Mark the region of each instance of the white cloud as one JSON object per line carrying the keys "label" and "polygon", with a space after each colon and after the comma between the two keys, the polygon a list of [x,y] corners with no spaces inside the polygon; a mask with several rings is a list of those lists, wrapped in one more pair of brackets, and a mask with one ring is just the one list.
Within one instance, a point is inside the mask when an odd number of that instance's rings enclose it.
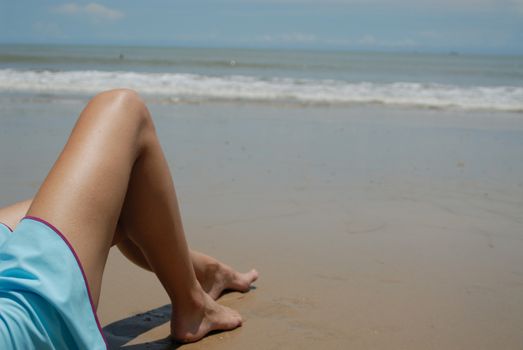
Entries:
{"label": "white cloud", "polygon": [[256,38],[254,41],[268,44],[301,44],[305,45],[309,44],[322,45],[329,47],[345,47],[356,46],[374,48],[411,48],[417,46],[418,42],[410,38],[404,38],[392,40],[388,39],[387,40],[378,38],[370,34],[366,34],[357,38],[351,38],[347,37],[343,38],[325,38],[317,36],[313,34],[301,33],[285,33],[281,34],[264,35]]}
{"label": "white cloud", "polygon": [[75,3],[66,3],[54,8],[54,12],[55,12],[67,15],[87,15],[95,19],[114,20],[118,20],[124,17],[124,13],[120,11],[106,7],[97,3],[89,3],[84,5],[80,5]]}
{"label": "white cloud", "polygon": [[300,43],[300,44],[317,42],[319,39],[315,35],[303,33],[284,33],[286,34],[270,35],[265,35],[259,38],[259,41],[270,43]]}
{"label": "white cloud", "polygon": [[358,40],[358,43],[364,45],[369,45],[374,46],[378,44],[378,40],[373,36],[368,34],[366,35],[365,35]]}
{"label": "white cloud", "polygon": [[417,42],[409,38],[407,38],[396,40],[385,40],[379,39],[369,34],[367,34],[353,42],[357,44],[370,47],[397,48],[413,47],[417,45]]}

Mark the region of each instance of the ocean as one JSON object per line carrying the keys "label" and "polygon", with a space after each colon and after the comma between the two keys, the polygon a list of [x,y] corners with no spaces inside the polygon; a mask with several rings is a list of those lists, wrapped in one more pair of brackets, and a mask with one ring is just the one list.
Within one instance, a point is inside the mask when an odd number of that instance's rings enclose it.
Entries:
{"label": "ocean", "polygon": [[164,103],[183,103],[228,102],[284,104],[303,106],[332,106],[379,105],[429,109],[447,109],[497,111],[523,113],[523,56],[468,55],[455,53],[441,54],[414,53],[326,52],[295,50],[192,48],[15,45],[0,45],[0,96],[37,96],[50,99],[93,95],[102,90],[118,87],[132,88],[149,98]]}
{"label": "ocean", "polygon": [[118,87],[127,87],[165,103],[187,103],[215,101],[274,103],[285,103],[303,106],[318,105],[384,105],[419,108],[505,111],[523,113],[523,57],[449,54],[324,52],[295,50],[131,47],[13,45],[1,45],[0,50],[0,96],[33,95],[64,98],[77,96],[92,95],[102,90]]}

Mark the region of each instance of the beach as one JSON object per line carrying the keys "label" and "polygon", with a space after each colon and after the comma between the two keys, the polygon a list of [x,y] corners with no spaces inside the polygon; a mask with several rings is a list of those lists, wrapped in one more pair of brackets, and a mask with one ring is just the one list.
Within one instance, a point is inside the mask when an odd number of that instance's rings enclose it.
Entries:
{"label": "beach", "polygon": [[[271,50],[35,45],[0,45],[0,206],[33,196],[62,148],[82,108],[95,93],[115,87],[134,88],[147,102],[174,178],[188,242],[192,248],[211,255],[242,271],[255,267],[261,273],[250,293],[227,293],[218,302],[238,310],[245,318],[243,326],[233,331],[213,334],[194,344],[179,346],[188,349],[455,349],[521,349],[523,321],[523,90],[521,56]],[[154,275],[129,263],[117,249],[112,249],[106,266],[98,312],[110,349],[166,349],[179,347],[169,342],[169,299]]]}
{"label": "beach", "polygon": [[[448,111],[369,106],[343,107],[308,107],[231,103],[165,105],[152,102],[150,108],[175,181],[189,244],[194,248],[217,257],[243,271],[255,266],[262,275],[248,294],[228,293],[219,302],[239,310],[245,318],[244,326],[231,332],[214,334],[197,343],[181,346],[188,349],[312,349],[320,346],[329,349],[519,349],[522,343],[523,307],[523,121],[519,113]],[[45,98],[12,97],[1,108],[2,127],[0,136],[2,205],[33,195],[51,165],[87,98],[54,101],[51,108]],[[155,276],[132,265],[115,249],[107,264],[98,314],[112,348],[147,349],[168,349],[168,298]]]}

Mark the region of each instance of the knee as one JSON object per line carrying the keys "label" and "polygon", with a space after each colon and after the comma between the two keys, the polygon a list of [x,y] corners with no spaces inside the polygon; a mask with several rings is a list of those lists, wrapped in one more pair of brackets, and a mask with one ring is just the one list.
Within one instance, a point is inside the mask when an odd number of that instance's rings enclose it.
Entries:
{"label": "knee", "polygon": [[101,96],[107,96],[108,98],[117,99],[123,99],[127,102],[136,103],[143,103],[143,101],[140,96],[138,92],[132,89],[126,88],[115,88],[117,89],[108,90],[104,91],[99,94]]}
{"label": "knee", "polygon": [[142,113],[146,108],[145,104],[140,95],[135,90],[123,88],[119,88],[102,92],[95,96],[93,100],[101,99],[110,103],[111,104],[117,104],[124,108],[132,109]]}
{"label": "knee", "polygon": [[[132,89],[121,88],[101,92],[93,98],[93,101],[101,100],[108,106],[115,107],[122,110],[126,116],[125,121],[128,122],[134,122],[144,127],[152,127],[153,125],[150,114],[145,103],[138,93]],[[112,114],[116,116],[118,114]]]}

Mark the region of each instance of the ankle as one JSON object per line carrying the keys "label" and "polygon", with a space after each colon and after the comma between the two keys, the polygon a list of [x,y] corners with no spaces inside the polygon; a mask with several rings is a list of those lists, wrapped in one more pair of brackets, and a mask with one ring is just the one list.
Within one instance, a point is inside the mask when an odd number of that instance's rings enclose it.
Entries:
{"label": "ankle", "polygon": [[198,311],[203,309],[205,305],[205,292],[198,282],[194,287],[189,290],[185,296],[178,296],[174,298],[171,298],[173,307],[177,313],[190,314]]}

